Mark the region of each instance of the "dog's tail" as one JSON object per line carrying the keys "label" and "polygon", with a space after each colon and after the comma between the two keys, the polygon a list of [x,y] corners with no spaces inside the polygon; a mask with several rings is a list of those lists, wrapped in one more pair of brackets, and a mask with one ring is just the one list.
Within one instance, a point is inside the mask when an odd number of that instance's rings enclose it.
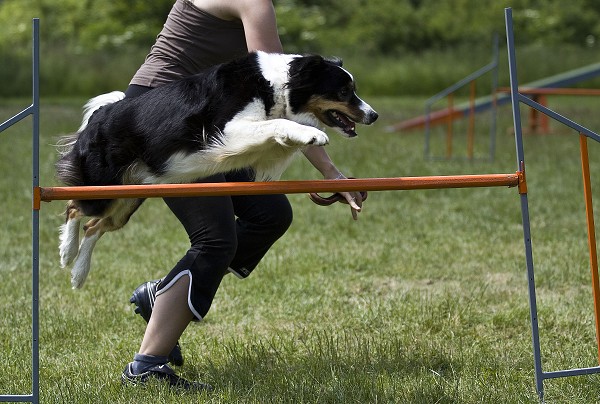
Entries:
{"label": "dog's tail", "polygon": [[82,123],[78,130],[78,133],[82,132],[88,124],[89,120],[93,114],[95,112],[102,107],[119,101],[125,98],[125,94],[120,91],[115,91],[108,93],[97,96],[91,99],[84,105],[83,112],[83,118]]}
{"label": "dog's tail", "polygon": [[83,107],[83,117],[82,122],[77,132],[60,137],[56,146],[61,157],[67,154],[71,151],[81,132],[86,128],[90,118],[96,111],[102,107],[119,101],[126,97],[122,91],[115,91],[97,96],[89,100]]}
{"label": "dog's tail", "polygon": [[[84,185],[80,165],[80,157],[73,149],[80,134],[86,127],[93,114],[102,107],[122,100],[125,96],[124,92],[114,91],[91,99],[85,104],[82,124],[76,133],[64,136],[59,139],[57,146],[59,154],[59,159],[55,165],[57,178],[63,183],[71,186]],[[81,287],[89,271],[89,263],[92,249],[99,236],[93,237],[91,242],[86,242],[79,246],[79,225],[84,214],[80,209],[76,201],[69,201],[65,213],[65,222],[60,229],[59,246],[61,268],[71,264],[77,257],[82,255],[81,263],[73,268],[72,287]]]}
{"label": "dog's tail", "polygon": [[56,164],[56,175],[58,180],[65,184],[70,186],[83,185],[80,173],[76,163],[76,157],[71,155],[74,146],[80,134],[86,127],[93,114],[102,107],[116,102],[122,100],[126,95],[120,91],[114,91],[110,93],[100,95],[91,99],[84,105],[83,112],[83,119],[81,125],[76,133],[63,136],[59,138],[56,146],[59,155],[59,159]]}

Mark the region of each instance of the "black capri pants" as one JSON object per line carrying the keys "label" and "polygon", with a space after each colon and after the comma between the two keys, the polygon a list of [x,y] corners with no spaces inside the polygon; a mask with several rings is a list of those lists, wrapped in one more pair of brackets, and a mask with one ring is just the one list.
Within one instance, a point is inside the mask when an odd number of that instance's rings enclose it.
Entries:
{"label": "black capri pants", "polygon": [[[278,193],[278,195],[218,196],[174,198],[162,198],[185,228],[190,240],[190,248],[183,257],[161,281],[157,289],[157,295],[167,290],[184,275],[190,277],[190,288],[188,294],[188,305],[197,320],[202,319],[208,312],[223,276],[229,271],[241,278],[247,277],[254,269],[272,245],[284,234],[291,224],[293,217],[291,206],[286,196]],[[251,168],[201,179],[198,182],[252,182],[254,177]],[[152,88],[130,84],[125,97],[132,97],[140,95]]]}

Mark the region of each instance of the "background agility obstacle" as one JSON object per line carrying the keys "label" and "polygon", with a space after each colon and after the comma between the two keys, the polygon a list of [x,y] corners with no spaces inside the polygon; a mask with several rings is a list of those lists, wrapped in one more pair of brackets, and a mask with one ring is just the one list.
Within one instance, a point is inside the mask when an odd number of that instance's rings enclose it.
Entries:
{"label": "background agility obstacle", "polygon": [[[545,87],[541,88],[523,87],[519,87],[519,93],[521,94],[530,96],[533,101],[545,107],[548,107],[547,97],[562,95],[567,96],[571,95],[578,96],[600,96],[600,89],[584,88],[561,88]],[[548,115],[538,113],[537,109],[531,108],[530,110],[528,128],[529,132],[531,133],[550,134],[549,123]],[[499,92],[503,92],[510,93],[510,88],[503,87],[498,89]]]}
{"label": "background agility obstacle", "polygon": [[[424,115],[404,120],[389,127],[388,131],[404,131],[425,128],[425,139],[424,156],[428,159],[442,159],[465,158],[472,161],[486,159],[492,162],[495,156],[497,107],[511,102],[510,87],[498,87],[498,43],[496,35],[493,42],[492,60],[488,64],[434,95],[425,101],[425,111]],[[550,95],[563,95],[596,96],[600,94],[600,90],[579,88],[565,88],[565,86],[574,84],[600,76],[600,62],[561,73],[525,84],[520,89],[520,93],[529,96],[535,101],[547,107],[546,97]],[[488,135],[487,157],[477,156],[474,151],[475,123],[475,114],[490,111]],[[454,149],[455,122],[463,119],[468,119],[466,131],[466,153],[462,155],[456,153]],[[529,131],[532,132],[549,133],[548,117],[532,108],[529,117]],[[431,127],[445,125],[445,146],[442,153],[435,154],[432,150]],[[491,77],[491,88],[490,95],[476,98],[476,83],[489,73]],[[468,102],[455,106],[455,93],[468,86],[469,90]],[[447,107],[433,111],[433,107],[445,98]]]}
{"label": "background agility obstacle", "polygon": [[[521,85],[523,89],[539,90],[540,93],[554,89],[563,89],[563,87],[583,81],[589,80],[600,76],[600,63],[596,63],[539,80]],[[447,108],[429,113],[429,123],[431,126],[444,124],[450,119],[459,119],[468,116],[473,107],[475,113],[484,112],[494,108],[493,94],[487,96],[475,99],[467,104]],[[426,114],[408,119],[397,123],[389,128],[390,131],[403,131],[424,128],[428,119]],[[458,88],[470,83],[474,79],[496,68],[493,58],[492,62],[466,77],[447,89],[448,94],[452,93]],[[504,105],[511,102],[510,94],[499,94],[495,102],[497,106]],[[509,88],[498,88],[498,92],[509,92]],[[580,92],[582,89],[576,88],[574,93]],[[430,98],[436,97],[433,101],[437,101],[438,97],[434,96]],[[521,93],[526,94],[528,90]],[[595,94],[584,94],[587,95],[597,95]],[[569,89],[564,88],[567,92]],[[442,90],[441,94],[446,90]],[[446,96],[444,94],[439,97]]]}
{"label": "background agility obstacle", "polygon": [[[509,174],[493,174],[470,176],[413,177],[401,178],[362,179],[338,181],[293,181],[277,183],[229,184],[222,189],[217,189],[220,185],[210,184],[213,189],[209,191],[209,184],[197,184],[193,186],[164,186],[112,187],[101,190],[102,194],[96,194],[99,190],[86,187],[70,189],[66,187],[39,187],[39,163],[36,158],[39,154],[39,123],[34,125],[34,154],[32,187],[34,204],[32,237],[33,257],[33,330],[32,334],[33,352],[33,395],[18,395],[0,396],[0,401],[39,401],[39,375],[38,314],[39,290],[37,284],[39,280],[39,210],[43,201],[89,196],[100,197],[146,197],[166,194],[183,196],[211,192],[267,193],[294,192],[322,192],[326,191],[359,190],[426,189],[499,186],[517,186],[520,193],[530,298],[530,308],[536,379],[536,386],[539,396],[543,398],[543,383],[545,379],[595,373],[600,371],[598,367],[551,372],[542,372],[541,357],[539,350],[539,332],[537,322],[537,309],[535,295],[535,286],[529,226],[529,216],[525,178],[525,165],[521,131],[519,104],[524,103],[571,127],[582,135],[582,156],[586,155],[585,150],[587,136],[598,141],[600,137],[593,132],[524,97],[517,92],[516,63],[514,56],[514,42],[512,36],[512,10],[506,9],[507,38],[509,43],[509,56],[511,68],[511,82],[515,136],[517,147],[517,172]],[[34,68],[34,105],[0,126],[2,130],[29,115],[34,115],[34,122],[39,119],[39,94],[36,83],[37,72]],[[583,161],[586,198],[589,202],[588,218],[593,218],[589,180],[589,168],[586,175],[586,163]],[[34,39],[36,36],[38,22],[34,21]],[[595,240],[590,235],[590,246],[595,246]],[[594,279],[594,269],[592,263],[592,276]],[[590,263],[595,260],[590,254]]]}

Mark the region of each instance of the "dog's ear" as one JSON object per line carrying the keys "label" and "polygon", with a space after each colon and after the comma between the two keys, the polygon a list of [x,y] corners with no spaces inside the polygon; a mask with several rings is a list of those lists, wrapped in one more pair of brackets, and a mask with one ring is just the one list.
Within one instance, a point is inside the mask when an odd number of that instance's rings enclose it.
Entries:
{"label": "dog's ear", "polygon": [[322,56],[316,55],[310,55],[306,56],[302,56],[295,58],[289,63],[288,82],[287,84],[288,88],[300,88],[307,87],[313,84],[314,74],[320,70],[326,65],[326,61]]}
{"label": "dog's ear", "polygon": [[290,64],[290,76],[298,72],[308,70],[312,70],[325,63],[325,59],[319,55],[308,55],[304,56],[301,56],[294,59]]}
{"label": "dog's ear", "polygon": [[290,78],[299,78],[304,77],[322,69],[328,65],[332,65],[342,67],[342,59],[335,57],[326,59],[319,55],[308,55],[295,58],[290,64],[289,74]]}

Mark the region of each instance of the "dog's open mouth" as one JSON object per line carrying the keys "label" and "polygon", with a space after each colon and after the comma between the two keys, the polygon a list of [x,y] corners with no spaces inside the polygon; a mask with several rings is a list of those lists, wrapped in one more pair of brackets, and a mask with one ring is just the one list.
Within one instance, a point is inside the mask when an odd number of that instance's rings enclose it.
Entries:
{"label": "dog's open mouth", "polygon": [[340,128],[348,137],[354,137],[358,135],[355,131],[355,123],[346,115],[338,111],[334,110],[328,110],[327,115],[333,125],[331,126],[336,126]]}

